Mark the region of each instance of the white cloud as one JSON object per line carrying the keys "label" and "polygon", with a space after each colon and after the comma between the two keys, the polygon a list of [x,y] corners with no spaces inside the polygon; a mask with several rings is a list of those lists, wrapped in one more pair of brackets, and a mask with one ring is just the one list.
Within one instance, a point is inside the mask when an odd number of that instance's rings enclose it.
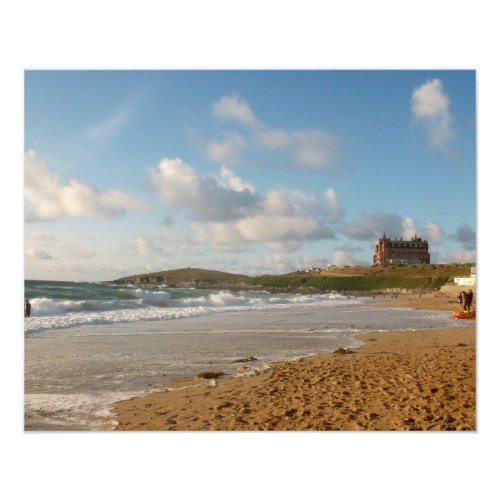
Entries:
{"label": "white cloud", "polygon": [[387,214],[380,211],[373,214],[362,212],[359,221],[347,224],[343,227],[342,232],[349,237],[360,240],[376,240],[381,237],[385,233],[387,237],[397,237],[403,232],[403,226],[401,216],[394,214]]}
{"label": "white cloud", "polygon": [[205,223],[192,222],[191,226],[194,234],[197,239],[207,245],[213,251],[241,251],[248,250],[249,246],[256,244],[264,244],[270,249],[277,252],[290,252],[296,250],[306,241],[329,238],[333,238],[333,232],[310,217],[291,215],[273,215],[262,213],[234,221]]}
{"label": "white cloud", "polygon": [[239,231],[244,240],[257,242],[261,241],[268,242],[274,242],[278,241],[303,239],[309,237],[316,236],[323,230],[318,222],[311,217],[297,216],[259,214],[257,215],[240,220],[237,225]]}
{"label": "white cloud", "polygon": [[267,256],[260,262],[256,262],[251,269],[254,274],[258,275],[267,273],[272,274],[281,274],[294,271],[301,269],[306,269],[316,267],[324,267],[329,263],[325,257],[321,256],[321,257],[309,255],[305,255],[296,257],[284,256],[281,253],[277,252]]}
{"label": "white cloud", "polygon": [[433,79],[428,81],[413,91],[411,99],[411,110],[416,121],[424,126],[427,136],[428,142],[430,147],[446,155],[449,153],[449,144],[454,135],[454,131],[452,127],[453,117],[450,111],[450,102],[449,98],[445,92],[442,81],[437,79]]}
{"label": "white cloud", "polygon": [[264,257],[263,267],[263,272],[268,272],[272,274],[282,274],[292,270],[293,268],[290,260],[284,259],[278,252],[276,254]]}
{"label": "white cloud", "polygon": [[332,255],[332,261],[331,263],[337,266],[346,266],[359,265],[362,263],[356,259],[355,255],[359,250],[363,250],[358,247],[354,247],[351,243],[347,243],[337,248],[334,248]]}
{"label": "white cloud", "polygon": [[310,129],[290,133],[290,145],[284,149],[290,152],[299,166],[307,167],[315,169],[320,169],[332,166],[334,161],[337,162],[337,158],[340,148],[340,141],[333,135],[320,130]]}
{"label": "white cloud", "polygon": [[463,224],[457,228],[455,237],[453,238],[461,243],[466,250],[471,250],[475,249],[476,243],[476,231],[471,228],[468,224]]}
{"label": "white cloud", "polygon": [[184,255],[200,255],[201,253],[197,247],[197,243],[195,239],[189,234],[183,233],[176,233],[171,230],[165,225],[162,228],[162,234],[166,242],[169,247],[173,247],[172,251],[177,253],[180,252]]}
{"label": "white cloud", "polygon": [[173,160],[163,159],[155,169],[148,169],[151,183],[166,206],[186,211],[191,221],[191,229],[195,238],[211,249],[217,251],[242,251],[255,244],[265,244],[274,251],[289,252],[298,248],[305,242],[333,237],[332,223],[341,217],[342,211],[336,192],[330,188],[326,190],[322,198],[296,189],[290,190],[276,188],[262,195],[258,194],[254,186],[238,177],[230,169],[223,165],[218,174],[200,177],[194,168],[177,158]]}
{"label": "white cloud", "polygon": [[442,231],[439,225],[433,221],[429,221],[426,226],[425,230],[419,230],[410,216],[403,219],[398,214],[387,214],[380,211],[373,214],[369,214],[362,212],[359,220],[345,225],[341,232],[352,239],[365,240],[371,240],[375,242],[385,234],[389,238],[394,238],[398,239],[401,237],[406,240],[411,240],[415,235],[420,236],[424,235],[435,243],[439,243],[443,237]]}
{"label": "white cloud", "polygon": [[403,220],[402,224],[403,232],[403,239],[408,240],[409,240],[414,237],[417,232],[417,231],[416,227],[412,218],[408,217],[407,217]]}
{"label": "white cloud", "polygon": [[55,220],[67,216],[91,218],[89,217],[106,217],[122,215],[126,210],[144,210],[147,206],[137,198],[117,190],[102,192],[76,179],[71,179],[65,183],[60,181],[57,175],[50,171],[45,162],[32,150],[25,154],[25,197],[34,206],[34,213],[28,215],[26,220]]}
{"label": "white cloud", "polygon": [[455,251],[451,251],[447,253],[445,257],[444,262],[467,263],[476,263],[476,250],[457,250]]}
{"label": "white cloud", "polygon": [[287,195],[287,191],[274,189],[268,192],[265,196],[262,205],[265,213],[272,215],[290,215],[294,213],[294,208],[291,201]]}
{"label": "white cloud", "polygon": [[291,137],[290,133],[280,129],[274,129],[261,124],[254,131],[257,139],[260,144],[266,148],[271,149],[285,149],[290,147],[291,143]]}
{"label": "white cloud", "polygon": [[191,222],[191,228],[195,238],[206,246],[211,250],[217,252],[239,252],[247,250],[248,242],[244,241],[235,223],[233,222],[213,222],[205,223]]}
{"label": "white cloud", "polygon": [[237,176],[228,168],[223,164],[220,169],[219,175],[217,178],[219,185],[224,188],[233,190],[239,192],[246,190],[255,193],[256,191],[255,186],[248,182],[244,182]]}
{"label": "white cloud", "polygon": [[180,158],[170,159],[166,158],[161,160],[157,167],[148,169],[148,174],[151,182],[157,193],[162,201],[169,206],[176,207],[191,203],[191,200],[196,199],[201,188],[198,176],[193,168],[183,162]]}
{"label": "white cloud", "polygon": [[[278,150],[286,153],[292,157],[297,166],[314,169],[333,168],[338,166],[340,147],[340,142],[337,137],[330,133],[316,129],[309,129],[290,131],[271,127],[261,122],[252,110],[249,104],[243,99],[236,95],[222,97],[212,106],[213,116],[218,119],[235,121],[247,127],[256,143],[261,147],[272,150]],[[226,140],[221,143],[213,141],[213,149],[207,152],[212,159],[224,156],[227,149],[234,151],[234,146],[230,148],[231,142]]]}
{"label": "white cloud", "polygon": [[350,252],[346,250],[335,250],[332,255],[332,264],[333,264],[337,266],[345,266],[349,265],[350,266],[354,265],[354,258],[351,252]]}
{"label": "white cloud", "polygon": [[441,242],[443,238],[443,234],[441,229],[440,227],[436,222],[432,221],[428,221],[426,228],[426,234],[429,240],[432,242],[437,244]]}
{"label": "white cloud", "polygon": [[160,198],[167,206],[176,208],[189,210],[191,217],[200,220],[229,220],[247,215],[254,210],[259,198],[253,191],[253,186],[244,183],[227,168],[222,167],[220,177],[214,176],[200,177],[192,167],[186,164],[179,158],[161,160],[157,167],[148,169],[148,173],[152,187],[158,194]]}
{"label": "white cloud", "polygon": [[238,164],[240,161],[240,156],[246,147],[247,143],[244,137],[239,134],[232,132],[226,132],[222,140],[212,140],[207,142],[204,147],[204,153],[206,157],[213,161],[221,163]]}
{"label": "white cloud", "polygon": [[134,240],[133,245],[135,249],[140,256],[149,256],[162,253],[161,248],[154,244],[150,239],[143,237],[139,237]]}
{"label": "white cloud", "polygon": [[327,209],[329,213],[334,220],[340,220],[343,215],[343,210],[341,206],[340,201],[335,190],[333,188],[329,188],[324,192],[324,197]]}
{"label": "white cloud", "polygon": [[89,126],[86,131],[88,137],[93,140],[98,141],[108,141],[112,139],[120,133],[130,121],[134,113],[138,103],[138,99],[134,97],[119,106],[107,117]]}
{"label": "white cloud", "polygon": [[33,231],[29,234],[29,238],[34,241],[53,241],[54,237],[50,235],[37,231]]}
{"label": "white cloud", "polygon": [[87,248],[83,248],[79,245],[71,242],[62,244],[59,248],[60,256],[61,258],[76,259],[93,259],[98,255],[94,251]]}
{"label": "white cloud", "polygon": [[29,247],[25,249],[25,259],[28,260],[51,260],[54,258],[53,257],[43,250],[39,250],[32,247]]}
{"label": "white cloud", "polygon": [[212,111],[215,118],[225,120],[235,120],[247,126],[252,126],[257,123],[257,119],[247,102],[235,94],[227,96],[224,96],[212,105]]}

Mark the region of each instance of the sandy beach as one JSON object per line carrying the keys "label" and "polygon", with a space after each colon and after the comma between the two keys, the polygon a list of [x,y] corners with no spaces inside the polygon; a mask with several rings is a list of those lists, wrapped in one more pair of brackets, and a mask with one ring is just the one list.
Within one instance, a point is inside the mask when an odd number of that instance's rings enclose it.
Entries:
{"label": "sandy beach", "polygon": [[[170,384],[168,389],[115,404],[117,430],[463,430],[472,431],[476,429],[475,352],[475,326],[466,328],[361,334],[357,337],[365,344],[360,348],[307,357],[297,361],[277,363],[269,370],[248,376],[220,378],[214,380],[192,379]],[[400,295],[396,298],[388,297],[390,306],[428,309],[457,310],[448,294]],[[245,363],[241,363],[241,372],[245,372]]]}

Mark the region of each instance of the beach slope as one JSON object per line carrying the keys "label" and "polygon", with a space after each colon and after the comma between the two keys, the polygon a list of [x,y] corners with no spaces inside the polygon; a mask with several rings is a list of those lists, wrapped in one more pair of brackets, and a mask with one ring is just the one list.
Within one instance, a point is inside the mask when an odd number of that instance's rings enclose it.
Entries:
{"label": "beach slope", "polygon": [[459,430],[472,431],[476,429],[475,355],[475,326],[464,328],[398,332],[369,333],[358,336],[365,344],[358,350],[345,350],[304,358],[298,361],[278,363],[267,371],[252,375],[219,379],[215,382],[196,379],[180,382],[166,390],[115,404],[117,429],[122,430]]}

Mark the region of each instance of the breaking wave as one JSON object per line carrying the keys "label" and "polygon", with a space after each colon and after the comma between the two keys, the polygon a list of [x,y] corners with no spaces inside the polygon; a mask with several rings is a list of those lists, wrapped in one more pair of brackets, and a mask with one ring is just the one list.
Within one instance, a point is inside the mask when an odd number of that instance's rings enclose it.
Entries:
{"label": "breaking wave", "polygon": [[50,329],[65,328],[89,324],[96,324],[176,319],[240,310],[286,308],[331,304],[332,308],[348,304],[347,297],[335,293],[311,295],[275,294],[264,292],[246,291],[242,292],[197,290],[193,289],[169,289],[129,287],[126,288],[94,283],[89,291],[88,284],[76,284],[66,286],[66,291],[62,292],[60,285],[56,292],[48,287],[40,288],[35,292],[46,292],[45,296],[36,296],[29,299],[32,305],[32,316],[25,320],[25,332],[30,333]]}

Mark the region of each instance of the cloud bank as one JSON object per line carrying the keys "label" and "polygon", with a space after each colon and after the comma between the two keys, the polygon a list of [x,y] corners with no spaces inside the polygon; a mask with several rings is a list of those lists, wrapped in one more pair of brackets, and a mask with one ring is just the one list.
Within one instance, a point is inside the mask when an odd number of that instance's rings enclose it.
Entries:
{"label": "cloud bank", "polygon": [[259,194],[251,183],[245,182],[227,167],[223,165],[217,174],[199,176],[195,169],[178,158],[172,159],[161,159],[157,166],[147,170],[151,187],[166,207],[184,212],[191,222],[190,227],[195,238],[211,249],[217,251],[244,251],[249,245],[263,243],[274,251],[289,251],[299,248],[304,242],[334,237],[332,225],[343,217],[343,210],[334,188],[328,188],[321,198],[303,191],[278,188],[273,189],[264,194]]}
{"label": "cloud bank", "polygon": [[416,235],[427,239],[436,244],[442,243],[443,237],[443,232],[440,226],[434,221],[428,221],[424,228],[418,228],[411,217],[403,218],[396,214],[389,214],[379,211],[373,214],[362,212],[358,221],[344,225],[341,232],[352,239],[368,241],[375,241],[382,237],[384,233],[390,238],[401,238],[408,240],[412,238]]}
{"label": "cloud bank", "polygon": [[44,161],[39,158],[36,152],[28,151],[25,155],[25,197],[35,210],[27,214],[27,221],[53,221],[67,216],[88,218],[97,217],[114,217],[122,215],[129,210],[143,210],[147,208],[145,204],[136,198],[119,190],[111,190],[103,192],[76,179],[71,179],[65,183],[60,181],[57,175],[52,173]]}
{"label": "cloud bank", "polygon": [[422,125],[426,133],[428,144],[430,148],[436,150],[445,155],[449,155],[449,145],[455,133],[452,127],[453,117],[450,111],[450,99],[444,91],[443,83],[437,79],[433,79],[428,81],[413,91],[411,99],[411,111],[416,122]]}
{"label": "cloud bank", "polygon": [[[244,127],[250,132],[252,140],[261,148],[283,152],[289,156],[297,166],[310,169],[316,169],[335,168],[339,164],[340,142],[338,138],[332,134],[318,129],[309,129],[290,131],[272,127],[260,121],[248,103],[238,95],[234,94],[222,97],[212,105],[212,114],[217,120],[235,122]],[[205,155],[211,159],[235,164],[238,160],[238,156],[246,146],[244,139],[236,133],[227,133],[222,141],[210,141],[205,148]]]}

